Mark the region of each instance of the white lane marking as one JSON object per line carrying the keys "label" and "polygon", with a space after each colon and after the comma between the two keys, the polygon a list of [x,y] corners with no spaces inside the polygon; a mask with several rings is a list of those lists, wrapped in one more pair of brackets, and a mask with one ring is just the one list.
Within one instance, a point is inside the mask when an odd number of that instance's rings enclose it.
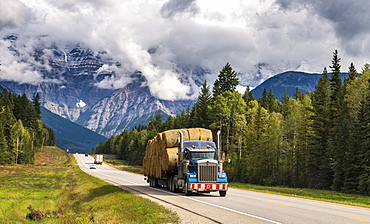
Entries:
{"label": "white lane marking", "polygon": [[[184,198],[195,201],[212,206],[216,207],[233,212],[243,215],[266,221],[269,222],[277,224],[281,224],[281,223],[271,220],[257,216],[239,211],[229,208],[211,203],[203,201],[186,196],[184,196],[171,192],[163,190],[156,188],[150,188],[154,190],[155,190],[169,194]],[[135,182],[125,180],[121,179],[122,180],[129,183],[144,186],[148,186],[147,184],[143,184]]]}
{"label": "white lane marking", "polygon": [[[271,220],[261,217],[246,213],[222,206],[207,202],[192,198],[187,196],[183,196],[175,193],[155,188],[150,188],[154,190],[155,190],[169,194],[184,198],[195,201],[212,206],[216,207],[233,212],[250,217],[262,220],[273,223],[277,224],[281,224],[281,223]],[[119,177],[103,174],[99,172],[102,175],[115,178],[133,184],[135,184],[143,186],[149,186],[146,184],[144,184],[126,180]]]}

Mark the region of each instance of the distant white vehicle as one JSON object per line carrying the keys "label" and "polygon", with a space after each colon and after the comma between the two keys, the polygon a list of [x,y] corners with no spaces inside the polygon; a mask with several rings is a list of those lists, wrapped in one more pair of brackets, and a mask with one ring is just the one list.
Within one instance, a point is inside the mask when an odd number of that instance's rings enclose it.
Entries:
{"label": "distant white vehicle", "polygon": [[92,164],[88,167],[91,169],[96,169],[96,165],[94,164]]}
{"label": "distant white vehicle", "polygon": [[97,164],[102,164],[103,162],[103,155],[101,154],[96,154],[94,157],[94,163]]}

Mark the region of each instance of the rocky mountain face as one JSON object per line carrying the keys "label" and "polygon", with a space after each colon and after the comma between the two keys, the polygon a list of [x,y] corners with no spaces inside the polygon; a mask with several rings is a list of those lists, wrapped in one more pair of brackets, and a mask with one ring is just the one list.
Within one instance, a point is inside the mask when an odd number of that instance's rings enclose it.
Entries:
{"label": "rocky mountain face", "polygon": [[[40,93],[43,107],[56,114],[71,121],[75,122],[89,129],[107,137],[121,133],[124,128],[132,128],[140,124],[146,124],[149,120],[150,116],[160,111],[166,115],[175,115],[194,103],[192,100],[168,102],[161,100],[152,96],[148,88],[145,84],[146,81],[140,72],[136,72],[130,76],[131,83],[122,89],[104,88],[100,88],[96,85],[106,78],[110,78],[116,74],[111,71],[105,71],[101,69],[103,65],[111,65],[120,66],[120,62],[115,62],[107,56],[105,52],[93,52],[89,48],[78,45],[72,45],[61,48],[54,44],[48,45],[45,51],[45,46],[41,44],[39,48],[35,48],[31,58],[40,64],[44,64],[46,51],[48,54],[48,68],[40,66],[33,68],[43,75],[44,80],[52,80],[49,82],[45,81],[31,84],[5,80],[0,80],[0,82],[19,95],[26,93],[30,99],[34,97],[36,93]],[[11,36],[7,37],[12,43],[11,47],[17,54],[16,36]]]}
{"label": "rocky mountain face", "polygon": [[[125,129],[130,129],[140,124],[147,124],[151,116],[160,111],[165,115],[163,117],[179,114],[183,110],[193,105],[195,101],[187,100],[166,101],[154,97],[147,86],[145,78],[139,70],[128,76],[127,85],[123,88],[102,88],[98,85],[103,81],[114,78],[117,71],[104,69],[109,66],[119,68],[121,63],[113,59],[105,52],[95,52],[85,46],[78,44],[64,44],[46,43],[41,40],[33,45],[33,51],[28,50],[28,55],[23,60],[29,60],[30,69],[39,72],[43,77],[43,81],[30,84],[11,81],[0,77],[0,81],[17,94],[26,93],[31,100],[38,92],[41,96],[42,106],[54,113],[106,137],[119,134]],[[303,63],[289,64],[276,66],[260,63],[252,74],[247,75],[239,74],[240,84],[252,87],[256,98],[260,96],[265,87],[268,92],[271,87],[276,95],[281,98],[287,89],[289,95],[293,96],[297,85],[302,91],[313,90],[320,75],[300,72],[287,72],[274,76],[276,71],[294,66],[299,67]],[[187,74],[192,74],[191,80],[199,87],[203,82],[204,76],[211,71],[201,68],[180,68]],[[9,48],[16,55],[20,55],[16,35],[10,35],[2,40],[10,43]],[[261,84],[266,76],[272,77]],[[186,79],[181,81],[187,83]]]}
{"label": "rocky mountain face", "polygon": [[152,96],[148,87],[142,87],[139,79],[116,91],[111,95],[100,100],[81,115],[76,122],[77,123],[85,127],[98,133],[102,133],[106,136],[116,135],[120,133],[125,129],[130,129],[139,124],[147,124],[149,121],[151,116],[160,111],[165,115],[173,116],[180,113],[183,110],[194,103],[193,101],[169,101],[161,100]]}

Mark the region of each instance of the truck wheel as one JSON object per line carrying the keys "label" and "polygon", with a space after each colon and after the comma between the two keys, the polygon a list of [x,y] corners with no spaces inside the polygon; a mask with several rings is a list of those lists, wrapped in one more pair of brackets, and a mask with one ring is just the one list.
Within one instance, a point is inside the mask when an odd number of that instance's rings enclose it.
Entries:
{"label": "truck wheel", "polygon": [[184,186],[184,192],[186,196],[192,195],[190,194],[192,193],[188,191],[188,183],[186,182]]}
{"label": "truck wheel", "polygon": [[174,193],[181,193],[182,192],[181,189],[177,188],[175,184],[174,185]]}
{"label": "truck wheel", "polygon": [[175,193],[179,193],[182,191],[178,188],[177,188],[175,179],[174,178],[172,179],[173,191]]}
{"label": "truck wheel", "polygon": [[170,177],[169,182],[168,186],[169,184],[169,188],[170,192],[174,192],[174,182],[173,184],[174,180],[173,182],[173,177]]}
{"label": "truck wheel", "polygon": [[153,178],[153,187],[155,188],[159,188],[160,186],[158,183],[158,178]]}
{"label": "truck wheel", "polygon": [[226,192],[228,191],[219,191],[220,198],[221,197],[225,197],[226,196]]}

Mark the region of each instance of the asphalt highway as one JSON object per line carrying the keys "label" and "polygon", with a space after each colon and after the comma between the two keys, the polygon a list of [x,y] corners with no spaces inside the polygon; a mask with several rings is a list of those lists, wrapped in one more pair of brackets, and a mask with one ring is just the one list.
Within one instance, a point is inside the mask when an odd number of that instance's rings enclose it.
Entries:
{"label": "asphalt highway", "polygon": [[156,202],[178,213],[183,223],[272,223],[295,224],[361,224],[370,223],[370,209],[365,208],[318,201],[277,195],[235,189],[229,188],[226,197],[219,197],[218,192],[206,194],[195,194],[190,196],[186,196],[182,193],[172,193],[166,188],[151,188],[142,175],[135,174],[118,170],[104,164],[100,165],[96,165],[96,169],[90,169],[89,167],[93,162],[93,158],[89,156],[87,157],[83,154],[75,154],[78,164],[83,171],[91,175],[110,183]]}

